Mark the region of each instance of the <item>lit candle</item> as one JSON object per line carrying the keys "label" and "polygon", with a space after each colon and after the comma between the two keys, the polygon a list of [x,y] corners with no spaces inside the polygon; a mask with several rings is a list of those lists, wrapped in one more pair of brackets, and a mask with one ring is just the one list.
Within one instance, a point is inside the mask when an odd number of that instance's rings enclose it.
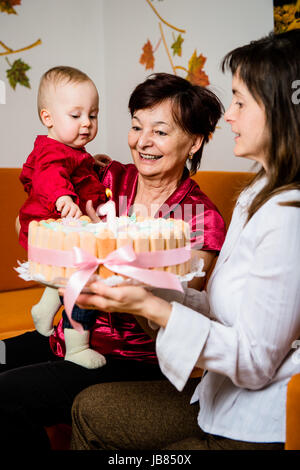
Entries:
{"label": "lit candle", "polygon": [[[102,216],[106,216],[106,221],[108,225],[108,228],[114,232],[115,232],[116,228],[116,209],[115,202],[110,199],[106,202],[106,203],[98,207],[97,211],[98,215]],[[107,189],[106,188],[106,193],[107,197],[111,198],[112,194],[111,190]]]}

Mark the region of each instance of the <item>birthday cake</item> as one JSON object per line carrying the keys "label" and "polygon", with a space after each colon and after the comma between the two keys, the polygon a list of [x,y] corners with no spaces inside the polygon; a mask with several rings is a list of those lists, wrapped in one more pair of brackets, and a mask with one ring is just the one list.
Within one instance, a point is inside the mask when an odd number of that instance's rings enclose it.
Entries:
{"label": "birthday cake", "polygon": [[[78,219],[67,219],[32,221],[29,226],[28,251],[29,271],[32,278],[39,278],[48,283],[54,283],[59,278],[69,279],[83,265],[78,261],[73,263],[75,253],[82,260],[84,258],[87,263],[93,260],[97,260],[97,266],[94,273],[104,279],[124,271],[123,265],[126,265],[126,259],[119,262],[115,260],[116,255],[125,257],[134,254],[136,258],[127,263],[139,268],[162,271],[182,276],[190,271],[190,255],[186,256],[183,249],[190,247],[190,234],[189,225],[181,220],[154,218],[140,218],[123,216],[114,218],[113,224],[105,222],[93,223],[86,215]],[[122,265],[122,269],[118,270],[116,265]],[[130,278],[130,271],[127,270]]]}

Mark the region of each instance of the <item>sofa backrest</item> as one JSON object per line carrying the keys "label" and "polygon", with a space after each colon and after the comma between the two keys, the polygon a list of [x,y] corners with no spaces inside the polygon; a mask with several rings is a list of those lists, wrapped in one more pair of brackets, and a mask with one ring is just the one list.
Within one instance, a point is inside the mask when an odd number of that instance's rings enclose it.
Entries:
{"label": "sofa backrest", "polygon": [[[222,216],[228,229],[235,204],[238,196],[242,189],[254,178],[255,174],[248,172],[236,172],[214,171],[205,171],[199,170],[192,178],[196,181],[200,188],[211,200],[215,204]],[[218,258],[216,257],[211,265],[206,277],[206,282],[203,289],[205,289],[208,281]]]}
{"label": "sofa backrest", "polygon": [[216,206],[223,217],[227,228],[231,219],[233,209],[237,198],[242,189],[251,181],[255,175],[254,173],[246,172],[236,172],[214,171],[205,171],[199,170],[192,178],[196,181],[200,188],[211,200]]}
{"label": "sofa backrest", "polygon": [[0,226],[1,254],[0,283],[0,291],[20,289],[32,286],[34,283],[26,282],[18,277],[17,273],[14,269],[17,265],[17,261],[26,261],[27,257],[26,251],[18,244],[18,237],[15,228],[15,221],[21,206],[26,198],[26,194],[20,181],[19,182],[20,168],[0,168],[0,212],[2,220]]}

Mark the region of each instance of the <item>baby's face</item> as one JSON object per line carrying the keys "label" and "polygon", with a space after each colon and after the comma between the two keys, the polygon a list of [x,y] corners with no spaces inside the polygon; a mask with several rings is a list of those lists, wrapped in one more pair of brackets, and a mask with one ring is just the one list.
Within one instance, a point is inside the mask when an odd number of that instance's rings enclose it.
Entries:
{"label": "baby's face", "polygon": [[97,90],[92,81],[85,81],[87,82],[75,83],[59,84],[50,90],[50,96],[48,97],[49,109],[51,116],[51,124],[48,128],[48,136],[73,148],[81,148],[96,137],[98,126],[98,115],[99,99]]}

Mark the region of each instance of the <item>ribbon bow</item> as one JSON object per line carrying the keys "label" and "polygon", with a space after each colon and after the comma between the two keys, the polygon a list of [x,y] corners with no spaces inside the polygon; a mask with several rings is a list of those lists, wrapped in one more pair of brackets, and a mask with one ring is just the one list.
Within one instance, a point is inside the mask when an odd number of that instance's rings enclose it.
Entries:
{"label": "ribbon bow", "polygon": [[82,289],[98,266],[102,264],[113,272],[135,279],[143,283],[151,285],[155,287],[173,289],[183,291],[181,284],[176,275],[168,272],[150,270],[145,268],[177,264],[187,261],[190,257],[190,250],[186,248],[181,248],[164,251],[141,253],[135,253],[131,245],[127,245],[112,252],[104,259],[100,259],[77,247],[73,247],[72,251],[74,256],[73,266],[78,270],[72,274],[66,286],[64,297],[64,304],[66,313],[72,326],[79,331],[83,331],[82,325],[75,321],[71,316],[75,302]]}

